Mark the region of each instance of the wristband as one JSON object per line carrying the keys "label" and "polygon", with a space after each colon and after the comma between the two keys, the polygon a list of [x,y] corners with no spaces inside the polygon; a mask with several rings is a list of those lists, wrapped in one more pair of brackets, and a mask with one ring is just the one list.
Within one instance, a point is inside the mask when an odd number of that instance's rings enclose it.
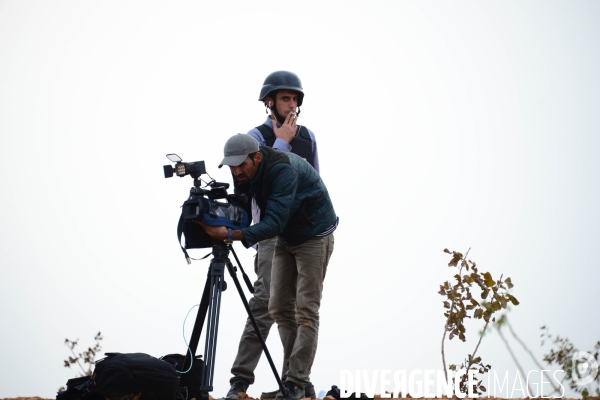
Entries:
{"label": "wristband", "polygon": [[231,244],[233,241],[232,233],[233,233],[232,229],[231,228],[227,228],[227,236],[225,240],[223,241],[227,244]]}

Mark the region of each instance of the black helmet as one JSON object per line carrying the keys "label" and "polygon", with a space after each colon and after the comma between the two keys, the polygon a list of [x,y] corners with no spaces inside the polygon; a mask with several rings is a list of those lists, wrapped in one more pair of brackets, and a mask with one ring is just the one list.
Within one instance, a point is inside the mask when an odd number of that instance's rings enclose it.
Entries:
{"label": "black helmet", "polygon": [[299,93],[298,106],[302,106],[303,97],[304,95],[300,78],[294,73],[287,71],[276,71],[267,76],[261,89],[259,101],[263,101],[271,92],[281,90],[292,90]]}

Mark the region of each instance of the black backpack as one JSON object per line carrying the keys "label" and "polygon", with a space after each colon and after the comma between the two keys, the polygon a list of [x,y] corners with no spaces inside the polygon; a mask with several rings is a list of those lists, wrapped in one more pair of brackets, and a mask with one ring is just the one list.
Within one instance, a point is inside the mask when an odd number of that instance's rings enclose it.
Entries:
{"label": "black backpack", "polygon": [[179,386],[179,376],[172,364],[143,353],[122,354],[118,353],[106,353],[106,357],[96,363],[92,376],[70,379],[67,383],[67,390],[58,393],[56,399],[61,400],[119,400],[126,398],[145,400],[176,400]]}
{"label": "black backpack", "polygon": [[331,396],[335,398],[337,400],[346,399],[344,398],[353,399],[359,398],[363,399],[367,399],[369,398],[365,393],[361,393],[359,397],[356,396],[356,393],[352,393],[349,397],[342,398],[341,395],[340,389],[335,385],[333,385],[331,389],[326,394],[326,396]]}
{"label": "black backpack", "polygon": [[[186,372],[188,375],[186,385],[180,388],[180,393],[181,399],[200,399],[201,393],[200,389],[202,377],[204,370],[204,363],[200,355],[195,355],[190,371],[184,371],[184,366],[185,356],[180,354],[170,354],[162,357],[161,359],[173,365],[180,377]],[[184,380],[181,380],[180,384],[184,384]]]}

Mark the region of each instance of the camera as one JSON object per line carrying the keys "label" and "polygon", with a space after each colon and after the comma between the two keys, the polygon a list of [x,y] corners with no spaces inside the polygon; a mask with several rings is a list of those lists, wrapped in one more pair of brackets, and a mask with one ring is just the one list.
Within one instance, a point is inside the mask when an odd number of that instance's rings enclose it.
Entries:
{"label": "camera", "polygon": [[176,165],[165,165],[163,169],[165,178],[169,178],[175,175],[182,177],[189,175],[194,179],[188,199],[182,204],[182,211],[178,225],[178,239],[181,245],[181,235],[185,236],[185,246],[181,246],[189,264],[191,260],[187,253],[186,249],[211,247],[220,241],[211,237],[204,231],[203,227],[194,221],[200,221],[207,225],[216,226],[225,226],[229,228],[238,230],[249,225],[248,201],[246,195],[227,194],[229,183],[217,182],[211,178],[206,182],[201,179],[202,175],[207,174],[204,161],[184,162],[177,154],[167,154],[167,158]]}

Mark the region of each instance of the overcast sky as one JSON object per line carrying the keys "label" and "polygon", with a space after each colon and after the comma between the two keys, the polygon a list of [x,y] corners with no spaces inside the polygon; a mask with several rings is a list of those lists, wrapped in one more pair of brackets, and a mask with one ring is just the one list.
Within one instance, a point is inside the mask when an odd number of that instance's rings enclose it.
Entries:
{"label": "overcast sky", "polygon": [[[444,321],[439,285],[454,276],[443,248],[467,252],[481,270],[513,279],[513,294],[522,303],[509,313],[513,326],[540,360],[549,347],[540,347],[539,327],[546,324],[552,333],[569,337],[580,350],[589,350],[600,338],[597,298],[600,281],[600,192],[598,183],[600,139],[600,1],[302,1],[163,2],[153,1],[0,1],[0,301],[0,397],[55,396],[57,389],[78,373],[62,366],[69,353],[63,339],[80,339],[80,351],[90,346],[97,331],[104,333],[103,352],[143,352],[156,356],[185,352],[183,325],[188,310],[199,302],[209,263],[206,259],[187,265],[176,240],[176,223],[192,182],[190,178],[163,179],[164,154],[177,153],[186,161],[205,160],[208,171],[217,180],[230,181],[229,171],[217,168],[226,138],[261,124],[266,116],[258,97],[265,76],[278,69],[292,70],[301,77],[305,92],[300,121],[316,133],[323,177],[341,221],[323,292],[319,346],[311,377],[318,392],[339,384],[341,369],[441,369],[440,347]],[[245,318],[245,310],[228,276],[231,288],[223,293],[213,396],[224,396]],[[485,337],[479,351],[485,362],[513,377],[517,369],[496,332]],[[468,324],[466,347],[455,340],[446,343],[448,363],[459,363],[474,348],[481,325]],[[249,395],[277,388],[264,357]],[[267,341],[278,368],[281,364],[281,345],[275,327]],[[235,247],[252,280],[254,250]],[[523,369],[537,369],[521,350]],[[184,329],[188,338],[196,313],[192,313]]]}

